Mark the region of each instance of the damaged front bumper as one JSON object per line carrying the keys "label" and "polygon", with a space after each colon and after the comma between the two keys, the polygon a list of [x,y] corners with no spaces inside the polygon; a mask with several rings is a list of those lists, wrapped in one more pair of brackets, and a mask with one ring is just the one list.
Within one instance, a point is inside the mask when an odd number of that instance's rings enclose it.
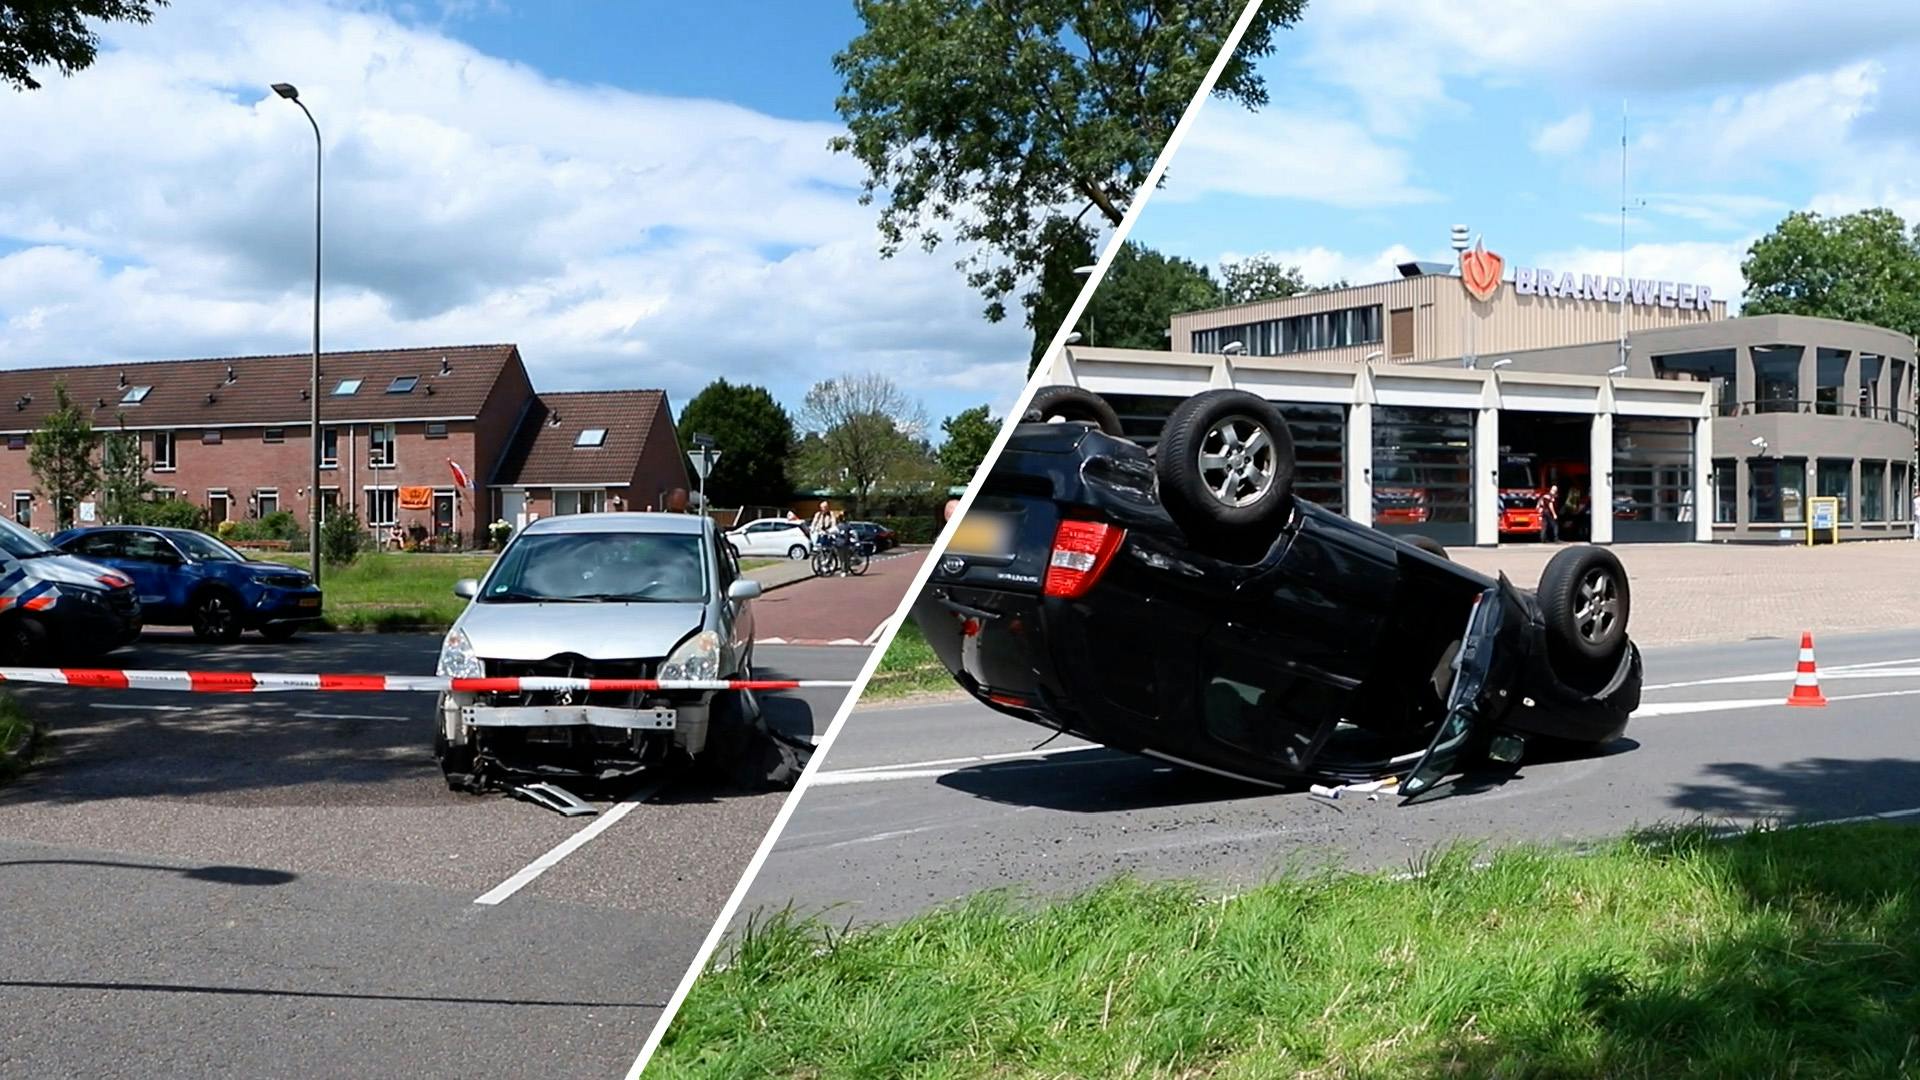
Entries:
{"label": "damaged front bumper", "polygon": [[495,702],[496,695],[449,692],[440,696],[438,712],[442,746],[465,752],[459,756],[470,762],[469,786],[480,787],[532,777],[603,781],[636,775],[678,756],[697,757],[706,750],[709,721],[718,692],[648,696],[629,704]]}

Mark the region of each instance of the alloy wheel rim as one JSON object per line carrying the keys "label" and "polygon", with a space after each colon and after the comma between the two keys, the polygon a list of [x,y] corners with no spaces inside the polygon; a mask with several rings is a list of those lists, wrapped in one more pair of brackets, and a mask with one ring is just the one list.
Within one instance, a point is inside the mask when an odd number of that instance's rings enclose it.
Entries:
{"label": "alloy wheel rim", "polygon": [[1235,415],[1224,418],[1208,428],[1201,441],[1197,457],[1201,481],[1215,499],[1227,507],[1237,508],[1247,506],[1264,498],[1274,485],[1275,453],[1273,439],[1266,427],[1246,416]]}
{"label": "alloy wheel rim", "polygon": [[1579,584],[1574,618],[1581,637],[1591,644],[1600,644],[1610,636],[1619,616],[1619,591],[1612,572],[1604,569],[1594,569],[1585,574]]}

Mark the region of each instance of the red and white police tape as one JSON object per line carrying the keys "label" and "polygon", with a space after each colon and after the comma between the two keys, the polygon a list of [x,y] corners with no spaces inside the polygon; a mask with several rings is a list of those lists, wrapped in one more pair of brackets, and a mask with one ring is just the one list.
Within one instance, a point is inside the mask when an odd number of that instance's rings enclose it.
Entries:
{"label": "red and white police tape", "polygon": [[0,667],[0,682],[58,685],[90,688],[225,693],[304,691],[341,692],[410,692],[635,691],[784,690],[820,688],[852,688],[853,680],[681,680],[544,677],[459,677],[358,674],[311,674],[197,671]]}

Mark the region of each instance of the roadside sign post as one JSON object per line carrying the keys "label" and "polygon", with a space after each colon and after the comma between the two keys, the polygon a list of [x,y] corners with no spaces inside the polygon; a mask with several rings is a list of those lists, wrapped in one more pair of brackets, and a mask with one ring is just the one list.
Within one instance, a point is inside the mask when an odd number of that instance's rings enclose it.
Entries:
{"label": "roadside sign post", "polygon": [[1807,545],[1812,546],[1818,542],[1818,534],[1823,530],[1828,533],[1827,542],[1838,543],[1839,497],[1827,496],[1816,496],[1810,500],[1810,512],[1808,518]]}
{"label": "roadside sign post", "polygon": [[695,433],[690,437],[695,449],[688,454],[699,481],[698,489],[701,514],[707,515],[710,509],[705,496],[705,485],[713,464],[720,458],[720,451],[715,448],[717,444],[713,437],[699,433]]}

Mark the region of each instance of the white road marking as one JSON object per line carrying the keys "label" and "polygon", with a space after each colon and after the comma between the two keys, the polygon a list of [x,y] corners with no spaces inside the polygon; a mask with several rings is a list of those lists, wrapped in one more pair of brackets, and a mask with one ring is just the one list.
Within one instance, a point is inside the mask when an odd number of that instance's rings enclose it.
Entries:
{"label": "white road marking", "polygon": [[887,619],[878,624],[872,632],[860,643],[869,647],[875,645],[888,629],[892,619]]}
{"label": "white road marking", "polygon": [[492,906],[500,904],[594,838],[611,827],[660,789],[660,783],[653,783],[599,814],[593,821],[501,883],[475,899],[473,903]]}
{"label": "white road marking", "polygon": [[[1791,683],[1798,673],[1789,669],[1785,671],[1722,677],[1642,687],[1647,692],[1705,686],[1782,681]],[[1841,667],[1818,670],[1820,680],[1840,680],[1878,678],[1906,678],[1920,676],[1920,667],[1904,668],[1887,666],[1869,670]]]}
{"label": "white road marking", "polygon": [[936,779],[957,773],[981,764],[1027,759],[1036,767],[1095,763],[1089,761],[1055,762],[1041,760],[1052,755],[1084,750],[1108,749],[1098,745],[1085,745],[1041,752],[1022,752],[1006,754],[984,755],[972,758],[951,759],[954,763],[945,767],[915,767],[895,765],[871,767],[857,770],[829,770],[816,774],[812,782],[816,786],[832,786],[887,781]]}
{"label": "white road marking", "polygon": [[[1767,707],[1787,707],[1785,698],[1772,697],[1763,699],[1740,699],[1698,702],[1675,702],[1644,705],[1632,714],[1632,719],[1644,719],[1666,716]],[[1920,688],[1845,695],[1827,695],[1827,701],[1832,702],[1920,695]]]}
{"label": "white road marking", "polygon": [[1021,758],[1036,758],[1054,754],[1104,748],[1098,744],[1082,743],[1072,743],[1051,747],[982,755],[974,755],[852,768],[841,770],[825,770],[829,772],[859,773],[905,769],[917,769],[938,766],[969,764]]}
{"label": "white road marking", "polygon": [[112,710],[139,711],[187,712],[194,711],[195,707],[178,705],[160,705],[104,703],[90,703],[92,708]]}
{"label": "white road marking", "polygon": [[351,720],[372,720],[405,721],[417,718],[405,716],[382,714],[354,714],[299,712],[294,715],[299,718]]}

